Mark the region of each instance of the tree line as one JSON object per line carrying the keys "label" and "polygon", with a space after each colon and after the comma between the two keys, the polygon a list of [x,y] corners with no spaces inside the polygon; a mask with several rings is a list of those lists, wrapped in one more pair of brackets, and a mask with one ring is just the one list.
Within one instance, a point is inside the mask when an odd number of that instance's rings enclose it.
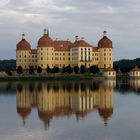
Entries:
{"label": "tree line", "polygon": [[[31,74],[34,74],[36,70],[38,74],[40,74],[44,71],[45,71],[50,74],[53,73],[64,73],[62,74],[67,73],[69,74],[74,73],[76,74],[81,73],[79,74],[89,73],[98,74],[100,72],[99,68],[95,65],[94,65],[89,68],[87,68],[83,65],[79,66],[81,67],[76,66],[72,67],[69,65],[60,69],[60,68],[55,66],[52,68],[51,68],[48,66],[46,70],[42,69],[40,66],[35,69],[34,68],[33,66],[30,66],[28,71],[30,75]],[[17,69],[17,73],[20,74],[24,73],[23,72],[23,69],[20,65]]]}
{"label": "tree line", "polygon": [[[117,72],[119,71],[123,73],[127,73],[133,68],[136,66],[140,68],[140,58],[138,58],[131,60],[127,59],[123,59],[118,61],[114,61],[113,66],[113,67]],[[49,73],[60,73],[58,72],[66,73],[64,72],[70,73],[74,72],[75,73],[84,73],[88,71],[89,72],[91,72],[93,67],[96,67],[94,66],[93,66],[89,69],[88,70],[84,67],[86,66],[78,67],[76,66],[73,68],[69,66],[65,67],[64,66],[61,70],[57,67],[52,68],[54,69],[50,69],[48,66],[47,71]],[[0,71],[6,71],[4,72],[9,73],[9,71],[16,71],[16,60],[10,59],[12,60],[0,60]],[[32,67],[31,66],[29,70],[31,71],[28,73],[33,73],[31,72],[36,70]],[[40,68],[37,68],[37,70],[38,72]]]}
{"label": "tree line", "polygon": [[127,73],[136,66],[139,68],[140,68],[140,58],[138,58],[131,60],[127,59],[123,59],[118,61],[115,61],[113,64],[113,68],[118,72],[119,71],[123,73]]}

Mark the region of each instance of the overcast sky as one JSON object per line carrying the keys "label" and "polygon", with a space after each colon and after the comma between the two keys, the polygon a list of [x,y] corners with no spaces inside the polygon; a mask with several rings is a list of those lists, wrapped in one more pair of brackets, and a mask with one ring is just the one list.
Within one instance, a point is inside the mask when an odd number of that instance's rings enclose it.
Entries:
{"label": "overcast sky", "polygon": [[33,48],[36,48],[38,39],[43,35],[43,29],[48,27],[50,31],[50,36],[54,39],[56,38],[61,39],[65,39],[69,38],[73,42],[76,34],[80,37],[84,37],[86,41],[95,46],[97,46],[98,41],[102,38],[102,32],[107,29],[109,38],[113,41],[114,53],[114,59],[117,60],[124,58],[131,58],[129,59],[140,57],[140,0],[0,0],[0,59],[15,59],[15,54],[16,46],[17,42],[21,40],[21,34],[24,32],[28,41],[30,42]]}

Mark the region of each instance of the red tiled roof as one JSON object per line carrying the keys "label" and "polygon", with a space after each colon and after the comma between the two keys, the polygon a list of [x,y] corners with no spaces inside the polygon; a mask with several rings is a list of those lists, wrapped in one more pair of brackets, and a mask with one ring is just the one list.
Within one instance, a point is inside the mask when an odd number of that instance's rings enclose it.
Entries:
{"label": "red tiled roof", "polygon": [[31,54],[37,54],[37,49],[31,49]]}
{"label": "red tiled roof", "polygon": [[46,34],[44,34],[38,41],[38,47],[53,47],[53,40]]}
{"label": "red tiled roof", "polygon": [[140,71],[140,67],[139,69],[137,66],[130,71]]}
{"label": "red tiled roof", "polygon": [[42,121],[47,122],[53,118],[53,112],[49,111],[38,111],[38,113],[39,117]]}
{"label": "red tiled roof", "polygon": [[31,108],[19,107],[17,107],[17,112],[21,117],[25,118],[30,114],[31,110]]}
{"label": "red tiled roof", "polygon": [[73,47],[92,47],[92,45],[91,45],[85,41],[83,40],[76,40],[73,45]]}
{"label": "red tiled roof", "polygon": [[105,36],[100,40],[99,40],[98,44],[98,48],[113,48],[112,43],[112,41],[106,36]]}
{"label": "red tiled roof", "polygon": [[98,51],[98,48],[96,47],[92,47],[92,51],[94,52]]}
{"label": "red tiled roof", "polygon": [[55,51],[69,51],[72,45],[72,42],[68,41],[63,41],[59,40],[61,41],[54,41],[54,45]]}
{"label": "red tiled roof", "polygon": [[112,116],[113,112],[113,108],[103,108],[105,109],[99,108],[99,111],[98,109],[99,114],[102,118],[107,119]]}
{"label": "red tiled roof", "polygon": [[16,51],[17,50],[30,50],[31,48],[31,46],[29,42],[27,41],[25,40],[27,39],[22,39],[17,45]]}

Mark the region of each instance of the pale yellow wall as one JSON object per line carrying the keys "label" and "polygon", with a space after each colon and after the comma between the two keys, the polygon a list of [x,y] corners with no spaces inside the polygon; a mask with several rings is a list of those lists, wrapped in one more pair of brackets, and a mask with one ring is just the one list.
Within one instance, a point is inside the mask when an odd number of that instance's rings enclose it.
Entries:
{"label": "pale yellow wall", "polygon": [[64,66],[65,67],[69,65],[70,65],[70,52],[68,51],[55,51],[55,55],[54,58],[55,56],[55,61],[54,62],[55,66],[60,67],[58,68],[62,68]]}
{"label": "pale yellow wall", "polygon": [[29,65],[34,67],[35,69],[37,66],[37,54],[30,54],[29,59]]}
{"label": "pale yellow wall", "polygon": [[104,73],[103,71],[103,76],[108,77],[116,77],[116,71],[105,71]]}
{"label": "pale yellow wall", "polygon": [[23,50],[19,50],[17,51],[16,52],[16,67],[20,66],[24,69],[28,69],[30,65],[29,61],[30,51],[31,50],[25,50],[27,51]]}
{"label": "pale yellow wall", "polygon": [[113,52],[112,48],[100,48],[99,51],[99,68],[110,68],[108,67],[113,68],[113,54],[112,50]]}
{"label": "pale yellow wall", "polygon": [[43,68],[44,69],[45,69],[49,66],[51,68],[55,67],[54,66],[54,60],[55,62],[54,58],[55,60],[54,55],[54,48],[52,47],[38,47],[37,52],[38,57],[37,60],[37,65]]}
{"label": "pale yellow wall", "polygon": [[132,71],[130,72],[129,73],[130,77],[140,77],[140,71]]}
{"label": "pale yellow wall", "polygon": [[31,106],[30,99],[30,95],[28,87],[24,86],[21,91],[21,92],[17,90],[16,99],[17,107],[20,108],[30,108]]}
{"label": "pale yellow wall", "polygon": [[98,51],[96,52],[92,52],[92,61],[91,65],[97,65],[98,67],[99,63],[99,52]]}
{"label": "pale yellow wall", "polygon": [[71,56],[71,65],[74,66],[79,66],[79,68],[82,64],[83,65],[87,67],[90,67],[92,64],[92,47],[85,47],[87,46],[83,47],[78,46],[78,47],[71,48],[71,52],[70,50]]}

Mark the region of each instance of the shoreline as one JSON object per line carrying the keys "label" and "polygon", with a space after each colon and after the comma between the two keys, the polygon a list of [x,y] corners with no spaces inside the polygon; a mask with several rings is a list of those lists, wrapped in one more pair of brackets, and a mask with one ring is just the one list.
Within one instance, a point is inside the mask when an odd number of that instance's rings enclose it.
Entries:
{"label": "shoreline", "polygon": [[0,77],[0,82],[7,81],[24,81],[22,82],[26,81],[24,82],[29,81],[68,81],[72,80],[76,81],[77,79],[77,81],[84,80],[93,80],[93,76],[89,75],[49,75],[47,76],[8,76]]}
{"label": "shoreline", "polygon": [[[90,81],[88,80],[92,81],[90,80],[95,81],[100,81],[109,79],[112,80],[127,80],[131,79],[127,76],[118,76],[115,78],[106,78],[100,75],[39,75],[41,76],[37,75],[31,75],[33,76],[29,75],[27,76],[23,75],[25,76],[19,75],[21,76],[4,76],[0,77],[0,82],[11,81],[11,82],[20,81],[26,82],[27,81],[78,81],[83,80]],[[140,79],[139,77],[138,79]]]}

